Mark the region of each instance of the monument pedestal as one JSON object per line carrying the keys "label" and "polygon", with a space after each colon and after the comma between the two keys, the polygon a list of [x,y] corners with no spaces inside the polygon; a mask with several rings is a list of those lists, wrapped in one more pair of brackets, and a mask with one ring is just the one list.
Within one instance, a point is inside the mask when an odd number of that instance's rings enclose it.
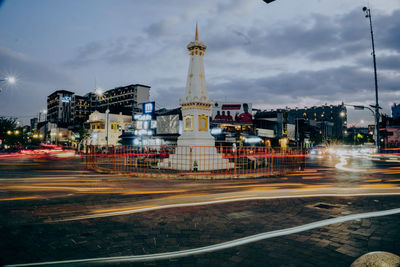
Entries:
{"label": "monument pedestal", "polygon": [[[190,138],[178,140],[178,145],[175,150],[175,153],[171,155],[158,164],[159,167],[165,169],[183,170],[190,171],[206,171],[223,170],[230,169],[234,168],[234,163],[229,162],[229,159],[223,158],[222,154],[218,153],[216,148],[215,143],[213,138],[209,139],[193,139]],[[197,146],[193,146],[194,143]]]}

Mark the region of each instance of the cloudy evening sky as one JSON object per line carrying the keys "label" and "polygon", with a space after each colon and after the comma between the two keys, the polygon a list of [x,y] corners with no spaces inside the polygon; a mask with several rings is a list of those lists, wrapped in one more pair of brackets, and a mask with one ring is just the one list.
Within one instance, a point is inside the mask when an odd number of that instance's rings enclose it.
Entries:
{"label": "cloudy evening sky", "polygon": [[[361,8],[368,4],[371,9],[374,29],[381,105],[384,113],[390,114],[390,106],[395,102],[400,102],[400,0],[394,0],[278,0],[268,5],[260,0],[205,0],[201,1],[181,0],[84,0],[4,0],[0,1],[0,76],[15,75],[19,81],[14,86],[0,85],[4,89],[0,94],[0,115],[16,116],[25,122],[46,107],[46,97],[55,90],[66,89],[82,95],[94,90],[96,80],[97,86],[106,89],[137,83],[151,86],[151,98],[156,101],[158,107],[178,107],[178,98],[183,95],[189,60],[186,45],[193,40],[196,21],[199,25],[200,40],[208,46],[204,61],[209,94],[214,100],[251,102],[255,108],[269,109],[283,107],[299,107],[340,103],[369,105],[375,103],[373,71],[369,23]],[[369,111],[349,111],[349,123],[359,123],[363,119],[366,124],[373,119]]]}

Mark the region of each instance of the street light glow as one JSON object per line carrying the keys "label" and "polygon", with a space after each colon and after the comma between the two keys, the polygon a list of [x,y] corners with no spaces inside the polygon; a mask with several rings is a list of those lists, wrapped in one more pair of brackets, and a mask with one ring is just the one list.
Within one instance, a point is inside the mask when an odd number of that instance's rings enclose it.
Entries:
{"label": "street light glow", "polygon": [[6,78],[6,79],[9,84],[15,84],[16,82],[16,78],[14,76],[10,76]]}
{"label": "street light glow", "polygon": [[102,96],[103,94],[103,92],[101,88],[96,88],[95,93],[97,96]]}

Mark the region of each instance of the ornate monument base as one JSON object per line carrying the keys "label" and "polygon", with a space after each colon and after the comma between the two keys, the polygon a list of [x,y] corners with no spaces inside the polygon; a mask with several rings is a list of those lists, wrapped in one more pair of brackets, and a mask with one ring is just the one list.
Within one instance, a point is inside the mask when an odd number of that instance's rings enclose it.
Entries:
{"label": "ornate monument base", "polygon": [[[223,158],[222,154],[218,153],[216,148],[214,144],[209,146],[180,146],[178,140],[178,145],[176,148],[175,153],[171,155],[158,164],[158,167],[164,169],[184,170],[189,171],[207,171],[233,169],[235,164],[228,161],[230,160]],[[196,138],[196,144],[200,141]]]}

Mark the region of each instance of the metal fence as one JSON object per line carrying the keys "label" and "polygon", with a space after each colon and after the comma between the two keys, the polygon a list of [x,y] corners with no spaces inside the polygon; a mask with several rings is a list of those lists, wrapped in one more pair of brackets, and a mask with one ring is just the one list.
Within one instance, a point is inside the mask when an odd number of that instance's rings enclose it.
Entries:
{"label": "metal fence", "polygon": [[236,148],[228,147],[210,147],[192,146],[188,147],[164,146],[111,146],[107,147],[93,146],[86,147],[86,160],[87,168],[93,170],[101,172],[129,174],[138,177],[197,179],[218,179],[251,178],[274,176],[305,168],[305,155],[295,149],[286,149],[263,147],[240,147]]}

